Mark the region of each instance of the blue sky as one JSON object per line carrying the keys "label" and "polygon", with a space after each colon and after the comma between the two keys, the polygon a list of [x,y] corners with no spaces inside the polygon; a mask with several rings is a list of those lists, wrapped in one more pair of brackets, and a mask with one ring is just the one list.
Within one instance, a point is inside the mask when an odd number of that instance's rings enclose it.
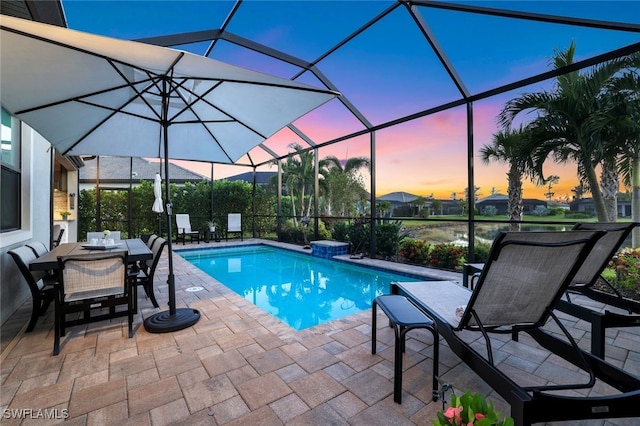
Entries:
{"label": "blue sky", "polygon": [[[406,10],[403,6],[316,65],[373,124],[379,124],[459,98],[459,94]],[[576,43],[578,60],[640,41],[640,34],[531,22],[420,7],[420,11],[470,92],[476,93],[548,70],[550,58],[556,50],[566,48],[572,40]],[[377,183],[379,191],[405,190],[419,194],[460,192],[466,182],[466,139],[463,109],[457,109],[379,132]],[[391,1],[253,1],[244,1],[227,30],[307,61],[312,61],[371,19],[395,3]],[[233,6],[230,1],[92,1],[62,0],[69,28],[125,39],[133,39],[185,32],[219,28]],[[640,1],[478,1],[461,3],[575,17],[640,24]],[[295,123],[319,143],[363,128],[339,103],[334,101]],[[290,78],[299,70],[295,67],[224,42],[216,44],[212,58]],[[477,148],[489,142],[496,129],[495,116],[506,100],[519,94],[510,93],[498,98],[479,102],[473,107],[476,114],[474,134]],[[321,155],[368,155],[368,139],[360,138],[322,151]],[[484,168],[479,165],[476,172],[489,175],[482,186],[499,186],[492,181],[504,181],[504,171],[499,167]],[[295,136],[284,132],[268,142],[269,147],[284,154]],[[425,164],[433,172],[419,181],[419,187],[409,190],[407,186],[417,181],[403,178],[407,169],[425,170]],[[575,169],[558,172],[567,186],[575,186]],[[177,47],[202,55],[209,43]],[[317,79],[304,74],[302,81],[318,85]],[[524,89],[529,92],[549,87],[547,83]],[[449,156],[448,166],[443,166],[442,156]],[[443,174],[454,175],[454,179],[442,178]],[[442,182],[456,188],[444,188]]]}

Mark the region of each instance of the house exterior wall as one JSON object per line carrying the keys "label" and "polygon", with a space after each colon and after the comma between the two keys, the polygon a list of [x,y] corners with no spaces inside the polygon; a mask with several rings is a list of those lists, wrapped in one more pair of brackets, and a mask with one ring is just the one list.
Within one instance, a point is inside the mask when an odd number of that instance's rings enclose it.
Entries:
{"label": "house exterior wall", "polygon": [[21,167],[22,189],[22,230],[8,232],[0,234],[0,323],[4,323],[6,319],[31,297],[30,292],[21,274],[7,251],[25,244],[31,241],[39,240],[49,247],[51,227],[51,186],[52,164],[50,144],[38,134],[23,123],[21,127],[22,141],[22,163]]}

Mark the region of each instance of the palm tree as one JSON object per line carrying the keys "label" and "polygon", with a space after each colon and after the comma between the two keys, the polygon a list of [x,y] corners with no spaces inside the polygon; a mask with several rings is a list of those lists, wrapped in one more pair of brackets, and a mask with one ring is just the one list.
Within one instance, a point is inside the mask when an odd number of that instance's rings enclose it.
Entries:
{"label": "palm tree", "polygon": [[[631,188],[632,218],[633,222],[640,222],[640,76],[638,70],[640,70],[640,53],[628,57],[628,68],[619,76],[613,79],[607,91],[603,93],[602,106],[603,121],[607,124],[603,127],[601,134],[605,143],[607,160],[610,164],[617,160],[617,170],[621,176],[626,187]],[[633,232],[632,241],[632,247],[640,247],[640,230],[636,228]]]}
{"label": "palm tree", "polygon": [[328,169],[326,176],[325,194],[326,198],[326,211],[329,216],[333,216],[333,208],[335,207],[339,215],[343,216],[348,214],[353,211],[353,205],[354,197],[359,199],[363,197],[365,192],[358,175],[359,170],[363,168],[370,170],[370,159],[366,157],[356,157],[350,158],[343,162],[334,156],[326,156],[323,161]]}
{"label": "palm tree", "polygon": [[517,129],[501,131],[493,135],[492,145],[486,145],[481,148],[480,152],[483,163],[488,165],[492,160],[495,161],[509,164],[509,169],[507,173],[508,187],[507,191],[508,195],[508,203],[507,212],[510,222],[510,226],[511,230],[519,230],[523,215],[523,207],[522,186],[524,174],[532,174],[533,166],[529,155],[528,142],[529,135],[526,130],[521,127]]}
{"label": "palm tree", "polygon": [[[292,205],[292,212],[294,221],[297,225],[296,213],[294,203],[294,193],[298,198],[299,208],[300,214],[309,216],[311,212],[315,180],[315,156],[312,150],[305,151],[303,147],[297,143],[293,143],[288,146],[298,154],[289,156],[283,166],[283,179],[291,195]],[[320,160],[318,164],[320,176],[326,174],[326,160]],[[308,200],[308,205],[305,207],[305,198],[309,193]]]}
{"label": "palm tree", "polygon": [[[595,168],[603,158],[603,145],[600,137],[595,137],[601,126],[598,113],[600,105],[598,98],[612,78],[626,66],[627,61],[623,58],[618,58],[596,66],[590,71],[582,75],[578,71],[560,75],[556,80],[556,87],[553,92],[525,93],[507,103],[499,116],[499,123],[508,128],[519,114],[525,111],[534,110],[539,114],[532,120],[528,127],[536,132],[536,148],[534,155],[536,166],[536,173],[543,177],[542,165],[550,155],[556,162],[565,163],[573,159],[578,165],[578,172],[581,179],[588,184],[592,196],[597,217],[601,221],[607,221],[608,217]],[[565,51],[555,53],[553,65],[556,70],[574,63],[575,46],[573,42]]]}

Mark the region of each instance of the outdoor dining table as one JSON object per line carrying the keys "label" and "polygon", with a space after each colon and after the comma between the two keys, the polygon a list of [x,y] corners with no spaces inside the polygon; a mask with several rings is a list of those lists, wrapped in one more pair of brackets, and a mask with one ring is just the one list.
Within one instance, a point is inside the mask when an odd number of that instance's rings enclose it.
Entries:
{"label": "outdoor dining table", "polygon": [[29,266],[30,270],[38,270],[42,271],[58,269],[58,257],[63,256],[76,256],[81,257],[84,255],[109,252],[113,250],[127,250],[127,256],[128,262],[135,266],[140,261],[149,260],[153,258],[153,253],[141,239],[127,239],[118,241],[119,245],[111,249],[89,249],[84,247],[89,245],[85,242],[69,243],[60,244],[52,250],[31,262]]}

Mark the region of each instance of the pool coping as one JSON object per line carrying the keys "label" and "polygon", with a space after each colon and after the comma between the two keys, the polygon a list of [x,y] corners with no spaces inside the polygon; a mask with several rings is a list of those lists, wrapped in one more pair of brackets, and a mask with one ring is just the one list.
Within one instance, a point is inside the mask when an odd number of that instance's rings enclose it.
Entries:
{"label": "pool coping", "polygon": [[[381,259],[374,259],[366,257],[359,257],[355,258],[350,255],[339,255],[331,258],[331,260],[352,264],[371,269],[393,272],[402,275],[406,275],[409,280],[414,280],[418,278],[423,278],[428,280],[453,281],[462,285],[462,273],[415,265],[399,263]],[[311,256],[311,251],[306,245],[306,248],[294,244],[261,239],[253,238],[218,247],[213,246],[173,249],[178,255],[180,251],[192,251],[212,249],[219,249],[255,245],[264,245],[271,246],[304,254]]]}

